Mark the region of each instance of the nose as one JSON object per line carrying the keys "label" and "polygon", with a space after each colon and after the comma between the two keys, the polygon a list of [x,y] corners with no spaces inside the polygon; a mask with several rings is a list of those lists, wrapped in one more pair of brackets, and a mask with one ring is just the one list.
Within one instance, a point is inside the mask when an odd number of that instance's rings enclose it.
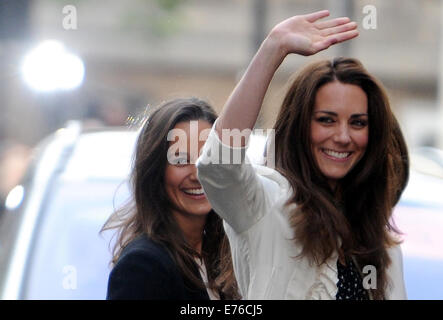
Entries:
{"label": "nose", "polygon": [[345,124],[338,126],[334,134],[333,141],[340,144],[349,144],[351,141],[350,128]]}
{"label": "nose", "polygon": [[196,164],[193,164],[189,166],[190,173],[189,174],[189,179],[193,180],[191,181],[195,181],[199,182],[197,174],[197,169],[195,165]]}

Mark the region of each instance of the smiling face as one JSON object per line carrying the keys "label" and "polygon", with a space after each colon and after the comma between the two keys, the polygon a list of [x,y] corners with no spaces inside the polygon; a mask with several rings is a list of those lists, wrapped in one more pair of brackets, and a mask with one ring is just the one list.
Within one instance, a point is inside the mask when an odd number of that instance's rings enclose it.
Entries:
{"label": "smiling face", "polygon": [[321,172],[328,180],[331,185],[334,185],[336,181],[344,177],[358,162],[364,155],[368,141],[369,130],[368,125],[368,106],[367,97],[364,91],[358,86],[334,81],[324,85],[317,91],[311,123],[311,143],[312,153],[318,167]]}
{"label": "smiling face", "polygon": [[[195,219],[205,219],[212,207],[209,203],[197,178],[197,173],[195,165],[198,155],[206,140],[207,134],[203,133],[201,137],[201,133],[204,129],[207,133],[212,126],[208,121],[199,120],[199,121],[193,121],[194,124],[198,122],[198,137],[191,136],[191,122],[181,122],[176,125],[174,129],[182,130],[186,135],[182,135],[174,141],[171,141],[170,145],[174,145],[177,152],[170,158],[175,160],[168,162],[166,166],[164,179],[166,192],[172,205],[172,211],[179,224],[184,228],[185,221],[192,221]],[[191,142],[196,143],[194,139],[203,140],[198,142],[198,150],[191,149]],[[192,152],[196,154],[190,154]]]}

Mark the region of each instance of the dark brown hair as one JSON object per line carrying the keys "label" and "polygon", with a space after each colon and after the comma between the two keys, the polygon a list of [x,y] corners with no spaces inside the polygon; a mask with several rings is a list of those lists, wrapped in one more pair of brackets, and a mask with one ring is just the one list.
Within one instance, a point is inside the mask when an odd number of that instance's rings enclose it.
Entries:
{"label": "dark brown hair", "polygon": [[[358,60],[349,58],[337,58],[332,61],[322,61],[311,64],[300,71],[287,92],[275,125],[275,153],[276,169],[288,179],[295,192],[287,204],[297,203],[296,209],[292,212],[290,220],[295,232],[295,241],[303,247],[301,256],[305,256],[318,265],[324,264],[334,251],[338,253],[341,262],[354,255],[361,269],[364,265],[374,265],[377,271],[377,289],[370,290],[374,298],[383,300],[388,283],[386,270],[390,263],[387,248],[400,243],[396,236],[400,233],[391,222],[392,209],[399,199],[409,177],[409,160],[406,144],[398,123],[391,110],[387,96],[381,84],[369,74]],[[369,139],[364,156],[346,176],[339,181],[337,189],[333,191],[315,163],[311,149],[311,123],[316,95],[320,87],[334,81],[358,86],[366,93],[368,101]]]}
{"label": "dark brown hair", "polygon": [[[116,211],[105,224],[103,230],[115,228],[119,229],[117,242],[114,247],[112,263],[116,263],[123,249],[139,235],[145,234],[155,241],[164,245],[183,274],[186,284],[192,287],[204,288],[204,284],[196,274],[197,267],[194,258],[199,255],[187,242],[182,232],[171,213],[171,204],[164,185],[164,178],[167,161],[167,153],[170,143],[167,139],[168,133],[179,123],[194,120],[204,120],[212,124],[216,121],[216,112],[205,102],[196,98],[177,99],[166,102],[154,109],[147,112],[145,121],[138,137],[131,176],[130,178],[133,198],[126,206]],[[207,268],[209,286],[221,293],[227,299],[234,299],[238,298],[228,239],[224,231],[221,218],[212,210],[208,214],[203,237],[202,252],[201,256]]]}

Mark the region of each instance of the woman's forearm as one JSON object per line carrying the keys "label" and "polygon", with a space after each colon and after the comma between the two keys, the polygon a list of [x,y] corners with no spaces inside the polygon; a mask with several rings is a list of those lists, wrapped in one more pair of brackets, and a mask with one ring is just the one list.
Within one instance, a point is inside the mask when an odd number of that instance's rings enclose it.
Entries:
{"label": "woman's forearm", "polygon": [[233,145],[230,141],[229,135],[222,134],[222,130],[230,130],[237,129],[241,131],[245,129],[252,129],[254,126],[261,108],[266,93],[269,85],[276,71],[284,59],[284,56],[277,46],[278,44],[267,38],[261,46],[252,60],[245,73],[228,99],[217,122],[216,131],[224,144],[236,147],[240,145]]}
{"label": "woman's forearm", "polygon": [[275,26],[260,47],[242,78],[228,99],[217,122],[216,130],[223,144],[234,147],[245,146],[245,139],[234,138],[231,142],[231,136],[236,135],[245,137],[248,135],[240,132],[246,129],[253,129],[269,85],[276,71],[287,55],[293,53],[303,55],[311,55],[326,49],[330,46],[353,38],[358,35],[357,24],[345,17],[324,21],[318,21],[329,15],[329,11],[324,10],[309,14],[291,17]]}

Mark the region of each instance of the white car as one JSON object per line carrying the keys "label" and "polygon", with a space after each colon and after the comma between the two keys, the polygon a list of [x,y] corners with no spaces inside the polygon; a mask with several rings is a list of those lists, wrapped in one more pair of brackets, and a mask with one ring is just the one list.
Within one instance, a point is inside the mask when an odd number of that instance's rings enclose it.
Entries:
{"label": "white car", "polygon": [[106,297],[107,282],[110,269],[110,242],[113,232],[105,232],[100,235],[99,231],[113,210],[129,198],[127,179],[137,132],[124,129],[82,131],[80,123],[73,122],[67,128],[61,129],[43,141],[37,148],[36,156],[23,183],[12,190],[6,200],[6,207],[10,209],[0,221],[0,299],[102,299]]}
{"label": "white car", "polygon": [[[82,130],[80,123],[72,122],[69,126],[56,132],[39,145],[34,159],[22,184],[13,189],[7,198],[6,205],[9,209],[0,219],[0,299],[105,299],[111,258],[110,250],[114,232],[109,230],[99,235],[100,229],[113,211],[129,199],[128,179],[137,132],[126,128],[103,130]],[[405,279],[409,299],[443,299],[443,179],[437,175],[431,175],[412,169],[408,186],[394,214],[398,227],[405,233],[403,247]],[[257,137],[248,151],[251,158],[261,153],[265,138]]]}
{"label": "white car", "polygon": [[404,262],[404,274],[408,299],[443,299],[443,151],[431,148],[421,148],[411,153],[411,171],[408,185],[403,194],[401,199],[394,212],[394,220],[402,233],[403,242],[402,247]]}

